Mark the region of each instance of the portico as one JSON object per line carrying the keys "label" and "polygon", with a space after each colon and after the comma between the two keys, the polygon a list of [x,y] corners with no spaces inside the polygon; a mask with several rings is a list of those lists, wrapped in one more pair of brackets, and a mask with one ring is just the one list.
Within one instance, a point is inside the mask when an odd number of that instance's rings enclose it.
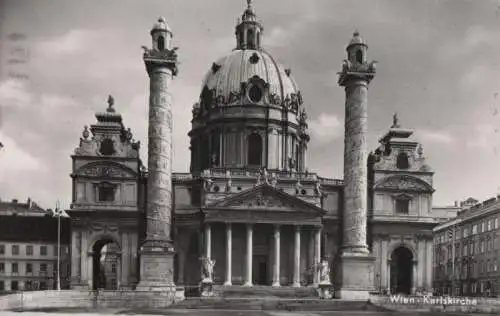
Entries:
{"label": "portico", "polygon": [[[217,261],[214,268],[214,282],[225,286],[238,285],[249,287],[256,285],[266,285],[275,287],[286,286],[298,287],[319,283],[318,265],[322,255],[321,237],[322,233],[322,210],[313,205],[266,185],[262,185],[255,188],[216,203],[204,209],[203,237],[204,257]],[[245,203],[238,205],[237,201],[241,201]]]}

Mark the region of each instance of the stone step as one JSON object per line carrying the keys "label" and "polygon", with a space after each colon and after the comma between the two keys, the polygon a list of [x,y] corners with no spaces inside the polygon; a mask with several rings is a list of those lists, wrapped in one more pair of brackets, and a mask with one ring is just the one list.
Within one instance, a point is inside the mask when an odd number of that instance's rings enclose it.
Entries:
{"label": "stone step", "polygon": [[238,310],[275,310],[298,311],[388,311],[385,308],[376,306],[368,302],[364,301],[324,300],[311,298],[307,299],[283,299],[241,298],[187,298],[187,299],[172,306],[172,308],[201,309],[215,309]]}

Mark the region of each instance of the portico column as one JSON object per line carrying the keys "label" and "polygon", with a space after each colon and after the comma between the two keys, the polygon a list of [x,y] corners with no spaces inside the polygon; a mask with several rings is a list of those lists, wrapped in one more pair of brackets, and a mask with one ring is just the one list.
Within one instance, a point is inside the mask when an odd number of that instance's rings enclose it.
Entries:
{"label": "portico column", "polygon": [[415,294],[417,286],[417,282],[418,278],[417,273],[417,260],[414,260],[412,266],[412,284],[411,293],[414,294]]}
{"label": "portico column", "polygon": [[391,292],[391,260],[387,260],[387,289],[389,295]]}
{"label": "portico column", "polygon": [[321,228],[319,228],[315,230],[315,249],[314,256],[315,254],[314,262],[315,266],[314,271],[314,283],[315,285],[319,284],[320,280],[320,274],[319,267],[321,259]]}
{"label": "portico column", "polygon": [[211,227],[209,223],[206,223],[205,226],[205,257],[209,259],[211,258]]}
{"label": "portico column", "polygon": [[294,246],[295,244],[294,253],[294,267],[293,282],[293,286],[296,287],[300,287],[300,226],[296,225],[298,226],[295,226],[295,241]]}
{"label": "portico column", "polygon": [[224,285],[228,286],[232,285],[232,227],[231,223],[227,223],[226,226],[226,279]]}
{"label": "portico column", "polygon": [[252,224],[247,224],[246,229],[246,235],[247,243],[246,248],[247,252],[246,257],[246,276],[244,286],[252,286],[252,273],[253,241],[253,228]]}
{"label": "portico column", "polygon": [[274,265],[273,278],[273,282],[272,286],[277,287],[281,286],[280,285],[280,226],[275,224],[274,229]]}

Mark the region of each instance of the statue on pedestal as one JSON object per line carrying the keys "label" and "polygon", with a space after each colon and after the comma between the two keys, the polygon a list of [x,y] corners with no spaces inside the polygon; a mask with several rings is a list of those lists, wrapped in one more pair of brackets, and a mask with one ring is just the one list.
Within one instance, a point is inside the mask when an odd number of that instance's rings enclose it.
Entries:
{"label": "statue on pedestal", "polygon": [[203,258],[202,260],[203,270],[203,274],[202,276],[203,282],[213,282],[213,269],[216,262],[216,261],[209,258]]}
{"label": "statue on pedestal", "polygon": [[331,284],[330,279],[330,268],[328,262],[325,260],[323,260],[320,264],[320,283],[322,284],[326,284],[330,285]]}
{"label": "statue on pedestal", "polygon": [[332,284],[331,285],[330,274],[330,269],[329,264],[327,260],[322,260],[320,264],[319,265],[319,278],[320,278],[318,286],[319,297],[322,299],[331,299],[333,296],[331,292],[330,292]]}
{"label": "statue on pedestal", "polygon": [[200,284],[200,288],[201,296],[207,297],[208,296],[212,296],[214,295],[213,288],[213,269],[215,264],[215,260],[211,260],[210,258],[201,258],[202,262],[202,280]]}

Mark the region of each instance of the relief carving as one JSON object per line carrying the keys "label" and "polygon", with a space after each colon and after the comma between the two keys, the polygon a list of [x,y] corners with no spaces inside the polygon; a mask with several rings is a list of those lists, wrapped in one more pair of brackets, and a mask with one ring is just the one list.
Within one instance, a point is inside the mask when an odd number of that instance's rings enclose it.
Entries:
{"label": "relief carving", "polygon": [[420,191],[427,192],[432,191],[432,187],[428,184],[418,179],[412,177],[406,176],[396,176],[383,180],[375,185],[375,189],[388,189],[404,191]]}
{"label": "relief carving", "polygon": [[81,176],[102,177],[119,178],[123,178],[131,177],[135,176],[123,170],[121,170],[115,167],[109,166],[92,166],[90,167],[84,168],[77,171],[77,174]]}

